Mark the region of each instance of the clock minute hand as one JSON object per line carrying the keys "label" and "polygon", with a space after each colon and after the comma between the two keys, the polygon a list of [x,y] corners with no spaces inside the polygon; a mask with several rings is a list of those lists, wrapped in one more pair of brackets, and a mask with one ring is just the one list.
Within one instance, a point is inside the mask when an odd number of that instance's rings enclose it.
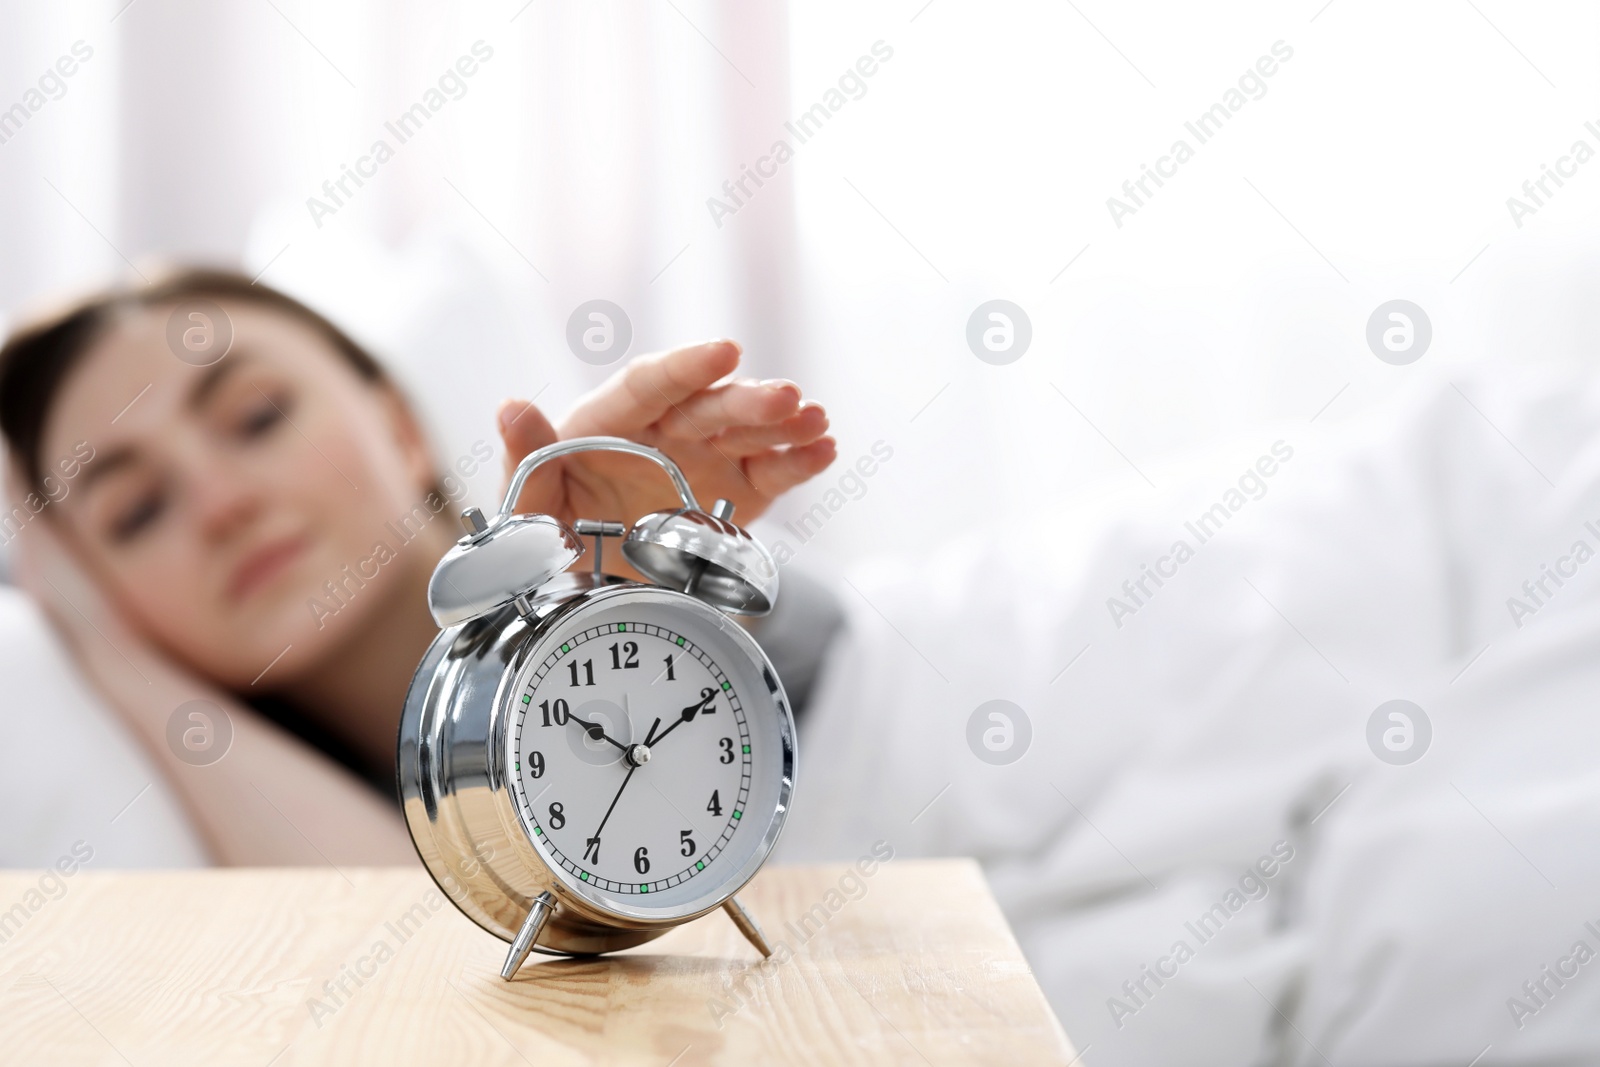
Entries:
{"label": "clock minute hand", "polygon": [[696,703],[682,709],[679,718],[675,721],[654,740],[651,744],[658,744],[679,725],[692,721],[696,716],[715,700],[718,691],[712,687],[704,687],[701,692],[701,699]]}

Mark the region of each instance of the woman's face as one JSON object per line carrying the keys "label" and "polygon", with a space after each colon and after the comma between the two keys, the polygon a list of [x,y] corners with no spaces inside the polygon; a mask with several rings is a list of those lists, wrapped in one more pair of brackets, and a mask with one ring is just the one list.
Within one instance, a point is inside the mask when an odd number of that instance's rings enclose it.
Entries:
{"label": "woman's face", "polygon": [[[364,380],[314,328],[274,308],[245,301],[218,300],[233,325],[233,344],[221,361],[199,368],[176,357],[165,341],[170,305],[138,310],[100,339],[69,374],[44,425],[42,465],[48,471],[86,440],[95,452],[55,511],[81,555],[134,623],[190,667],[230,688],[246,688],[272,664],[271,685],[283,685],[320,661],[418,575],[432,568],[424,538],[407,548],[386,525],[410,514],[428,495],[435,471],[419,429],[393,391]],[[380,542],[392,549],[380,562],[374,549]]]}

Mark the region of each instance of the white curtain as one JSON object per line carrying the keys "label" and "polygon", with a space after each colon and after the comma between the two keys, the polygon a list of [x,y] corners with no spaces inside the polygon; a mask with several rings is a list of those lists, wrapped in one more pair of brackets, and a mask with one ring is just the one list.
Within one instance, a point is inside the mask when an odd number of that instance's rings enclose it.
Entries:
{"label": "white curtain", "polygon": [[[1162,482],[1166,457],[1231,440],[1250,453],[1273,424],[1339,423],[1483,353],[1583,361],[1591,349],[1600,173],[1589,163],[1518,226],[1505,202],[1554,164],[1600,115],[1600,71],[1591,60],[1600,17],[1588,4],[1422,3],[1388,11],[1348,0],[1141,8],[1097,2],[612,0],[473,3],[141,0],[51,6],[0,0],[0,113],[21,104],[27,117],[0,142],[0,316],[159,255],[238,261],[323,305],[387,348],[403,347],[422,294],[448,284],[494,294],[509,313],[491,330],[482,305],[460,300],[431,319],[435,346],[459,346],[479,392],[441,401],[442,437],[478,437],[495,394],[533,394],[557,411],[602,374],[565,353],[564,324],[578,303],[604,297],[627,309],[637,352],[720,334],[744,340],[752,372],[793,376],[829,404],[845,464],[882,442],[895,451],[862,500],[837,509],[836,475],[779,503],[770,530],[824,503],[833,517],[804,550],[818,566],[839,566],[882,545],[989,530],[996,517]],[[1106,205],[1277,46],[1293,52],[1218,134],[1118,227]],[[1384,365],[1367,350],[1363,328],[1374,307],[1398,297],[1423,305],[1434,323],[1434,350],[1411,368]],[[1014,365],[988,366],[967,349],[966,320],[983,300],[1019,303],[1032,318],[1033,347]],[[492,51],[404,144],[387,130],[480,43]],[[395,152],[331,214],[314,220],[307,205],[385,138]],[[33,112],[26,94],[79,40],[94,54]],[[744,178],[735,213],[718,214],[707,203]],[[790,128],[821,105],[829,115],[803,142]],[[762,163],[784,139],[793,158]]]}
{"label": "white curtain", "polygon": [[[514,292],[557,316],[589,298],[608,298],[629,311],[639,350],[707,330],[744,337],[759,361],[775,367],[788,357],[794,253],[792,201],[787,186],[768,189],[734,227],[712,226],[703,202],[785,118],[788,75],[785,5],[677,1],[673,3],[315,4],[294,0],[208,3],[197,0],[109,0],[75,9],[9,3],[0,48],[8,107],[78,40],[93,54],[0,148],[1,308],[13,313],[32,299],[134,271],[153,257],[245,262],[267,282],[314,273],[316,261],[357,240],[397,247],[431,227],[447,228],[481,247]],[[429,96],[439,106],[408,126],[394,123]],[[381,139],[393,158],[362,163]],[[313,196],[333,210],[319,216],[306,204]],[[374,171],[358,187],[345,169]]]}

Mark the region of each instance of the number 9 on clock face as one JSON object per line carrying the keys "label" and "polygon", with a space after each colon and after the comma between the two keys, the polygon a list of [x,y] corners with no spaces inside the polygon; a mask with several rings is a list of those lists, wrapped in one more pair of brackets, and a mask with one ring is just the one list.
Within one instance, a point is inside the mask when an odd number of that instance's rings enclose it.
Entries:
{"label": "number 9 on clock face", "polygon": [[606,910],[643,919],[693,914],[717,903],[744,884],[770,851],[790,802],[794,773],[793,726],[771,667],[747,633],[715,610],[671,590],[634,588],[596,597],[549,630],[525,661],[510,691],[513,708],[508,739],[510,779],[521,824],[548,867],[573,891]]}

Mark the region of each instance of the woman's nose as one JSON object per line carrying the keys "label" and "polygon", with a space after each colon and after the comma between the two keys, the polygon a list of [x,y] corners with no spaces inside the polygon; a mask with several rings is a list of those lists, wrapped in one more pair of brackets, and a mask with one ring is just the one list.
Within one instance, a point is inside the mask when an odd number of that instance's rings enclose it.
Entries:
{"label": "woman's nose", "polygon": [[202,535],[207,541],[225,542],[251,523],[261,513],[263,501],[260,491],[245,473],[219,457],[197,457],[188,472],[189,489],[195,517]]}

